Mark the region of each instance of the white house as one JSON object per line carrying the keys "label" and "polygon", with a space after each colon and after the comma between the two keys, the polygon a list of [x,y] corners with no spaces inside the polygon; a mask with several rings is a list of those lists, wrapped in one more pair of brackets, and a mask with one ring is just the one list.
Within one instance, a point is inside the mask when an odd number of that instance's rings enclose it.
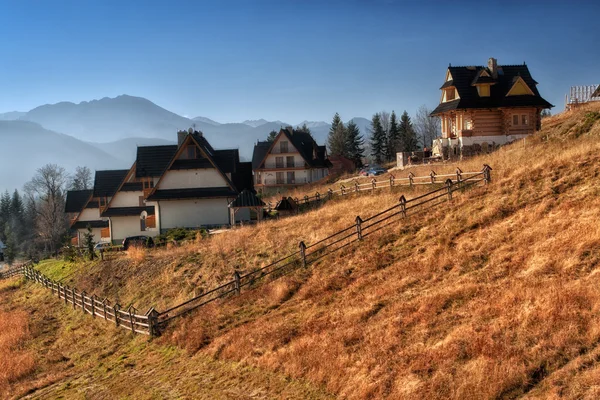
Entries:
{"label": "white house", "polygon": [[272,142],[258,142],[254,148],[252,166],[254,177],[254,184],[258,188],[301,185],[317,181],[327,176],[332,165],[328,159],[326,147],[317,145],[310,134],[289,127],[280,131]]}

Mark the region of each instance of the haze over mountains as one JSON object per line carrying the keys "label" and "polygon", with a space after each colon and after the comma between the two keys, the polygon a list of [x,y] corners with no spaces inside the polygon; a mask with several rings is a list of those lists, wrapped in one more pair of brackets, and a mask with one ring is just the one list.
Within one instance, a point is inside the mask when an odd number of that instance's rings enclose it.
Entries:
{"label": "haze over mountains", "polygon": [[[78,103],[64,102],[39,106],[27,112],[15,112],[0,113],[0,190],[19,188],[30,179],[36,169],[48,163],[61,165],[71,172],[79,165],[85,165],[92,169],[128,168],[134,160],[137,146],[169,144],[176,142],[176,131],[193,127],[202,131],[214,148],[239,148],[242,159],[251,160],[253,147],[257,140],[265,140],[270,132],[289,125],[298,126],[306,123],[319,144],[325,144],[330,124],[323,121],[303,121],[297,124],[260,119],[234,123],[221,123],[201,116],[190,119],[171,112],[146,99],[127,95]],[[371,122],[364,118],[353,118],[364,136],[368,136],[367,128]]]}

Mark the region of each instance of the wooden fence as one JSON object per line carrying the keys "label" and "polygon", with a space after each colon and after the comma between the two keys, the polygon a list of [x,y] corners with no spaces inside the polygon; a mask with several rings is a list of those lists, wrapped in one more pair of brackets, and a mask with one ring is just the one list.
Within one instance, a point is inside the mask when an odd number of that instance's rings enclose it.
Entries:
{"label": "wooden fence", "polygon": [[[410,187],[421,185],[443,184],[449,179],[456,183],[460,182],[473,176],[481,174],[481,171],[475,172],[464,172],[458,167],[454,173],[450,174],[438,174],[432,170],[429,175],[423,176],[415,176],[411,171],[406,178],[397,178],[392,173],[388,178],[378,181],[375,177],[369,182],[359,184],[356,180],[352,182],[348,182],[348,185],[341,184],[339,188],[335,190],[330,188],[325,193],[316,192],[313,196],[306,195],[301,198],[297,197],[293,198],[297,205],[302,206],[306,205],[311,206],[331,199],[336,196],[346,196],[351,194],[366,193],[375,194],[376,190],[381,190],[389,188],[391,191],[395,187],[405,186]],[[274,208],[273,203],[267,202],[269,211]]]}
{"label": "wooden fence", "polygon": [[354,224],[315,243],[307,245],[302,240],[298,246],[298,250],[272,263],[242,275],[235,271],[232,280],[162,312],[158,313],[158,325],[162,327],[171,320],[216,300],[232,294],[240,294],[242,288],[253,284],[259,280],[269,276],[281,276],[297,268],[307,266],[380,230],[403,219],[425,211],[451,200],[455,191],[462,191],[481,182],[486,184],[492,179],[490,174],[491,168],[485,164],[483,170],[477,173],[471,173],[467,179],[458,174],[456,182],[449,178],[444,182],[445,186],[409,200],[402,195],[397,204],[365,219],[357,216]]}
{"label": "wooden fence", "polygon": [[481,172],[470,174],[465,178],[458,174],[456,182],[450,178],[446,179],[444,186],[409,200],[401,196],[397,204],[365,219],[357,216],[354,224],[308,246],[302,240],[298,246],[298,250],[270,264],[241,275],[236,270],[232,280],[162,312],[158,312],[152,307],[143,315],[139,315],[133,306],[123,310],[119,304],[113,304],[106,299],[99,299],[95,295],[89,296],[85,293],[52,280],[33,268],[31,261],[0,273],[0,279],[5,279],[17,275],[23,275],[27,279],[37,282],[47,288],[67,305],[101,319],[133,332],[153,336],[159,335],[169,321],[186,314],[202,306],[230,295],[241,293],[242,288],[250,286],[267,277],[276,278],[301,267],[305,268],[331,254],[367,237],[372,234],[402,220],[431,209],[451,200],[455,192],[461,192],[468,188],[481,183],[488,184],[491,178],[489,165],[485,165]]}
{"label": "wooden fence", "polygon": [[0,279],[6,279],[18,275],[22,275],[27,279],[40,284],[48,289],[67,305],[71,305],[74,310],[80,310],[85,313],[89,314],[93,317],[102,319],[108,322],[113,323],[118,327],[126,329],[139,334],[144,334],[153,336],[158,334],[157,328],[157,311],[152,308],[144,315],[139,315],[138,310],[131,306],[126,309],[121,309],[121,305],[117,303],[114,304],[105,298],[101,299],[93,295],[89,296],[85,291],[80,291],[75,288],[71,288],[53,280],[33,268],[33,263],[30,261],[0,273]]}

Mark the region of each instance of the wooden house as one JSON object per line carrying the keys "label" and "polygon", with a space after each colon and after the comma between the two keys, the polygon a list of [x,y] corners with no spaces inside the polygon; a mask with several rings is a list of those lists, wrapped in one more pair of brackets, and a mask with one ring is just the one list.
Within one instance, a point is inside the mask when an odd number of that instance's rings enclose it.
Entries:
{"label": "wooden house", "polygon": [[434,155],[440,155],[444,158],[474,154],[490,151],[496,147],[530,135],[541,128],[541,110],[554,107],[541,97],[536,87],[537,83],[532,77],[526,64],[498,66],[496,58],[489,58],[487,66],[449,66],[445,76],[445,81],[441,88],[441,96],[440,103],[430,115],[439,117],[441,121],[441,138],[436,139],[433,146]]}
{"label": "wooden house", "polygon": [[289,127],[280,131],[272,142],[258,142],[254,148],[252,163],[252,168],[254,176],[254,184],[256,188],[291,186],[296,186],[318,181],[329,174],[329,169],[332,165],[328,159],[326,147],[318,145],[310,134]]}

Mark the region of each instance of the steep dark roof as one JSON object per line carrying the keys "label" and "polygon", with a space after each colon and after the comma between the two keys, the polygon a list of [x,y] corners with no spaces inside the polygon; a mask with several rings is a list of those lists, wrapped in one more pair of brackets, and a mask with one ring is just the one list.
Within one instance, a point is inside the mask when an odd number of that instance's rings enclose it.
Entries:
{"label": "steep dark roof", "polygon": [[214,168],[210,161],[206,158],[198,158],[196,159],[180,159],[174,160],[171,166],[171,170],[178,170],[197,169],[201,169]]}
{"label": "steep dark roof", "polygon": [[275,210],[280,211],[296,210],[298,206],[297,205],[295,201],[290,197],[284,197],[275,205]]}
{"label": "steep dark roof", "polygon": [[93,197],[112,197],[118,189],[127,174],[130,170],[107,170],[103,171],[96,171],[94,185]]}
{"label": "steep dark roof", "polygon": [[232,174],[232,181],[236,189],[241,192],[246,189],[253,190],[254,184],[253,186],[252,162],[240,162],[237,167],[236,172]]}
{"label": "steep dark roof", "polygon": [[81,212],[92,195],[93,190],[78,190],[76,191],[68,191],[66,200],[65,209],[65,213],[77,213]]}
{"label": "steep dark roof", "polygon": [[99,202],[97,201],[90,201],[86,204],[85,208],[88,209],[99,208]]}
{"label": "steep dark roof", "polygon": [[[481,70],[485,69],[491,76],[492,74],[487,67],[480,66],[474,67],[463,66],[457,67],[450,66],[448,69],[452,77],[452,81],[458,92],[459,98],[439,105],[430,115],[435,115],[451,110],[460,109],[511,107],[533,107],[550,108],[554,106],[541,97],[536,87],[537,82],[532,78],[527,65],[507,65],[498,67],[498,78],[479,77]],[[535,95],[528,95],[506,96],[518,77],[521,77]],[[474,83],[495,83],[490,86],[490,97],[480,97]]]}
{"label": "steep dark roof", "polygon": [[143,191],[143,183],[141,182],[127,182],[122,185],[120,191],[126,192],[131,191]]}
{"label": "steep dark roof", "polygon": [[213,158],[214,162],[216,163],[223,173],[232,173],[236,171],[237,164],[239,163],[239,151],[236,149],[226,149],[222,150],[215,150]]}
{"label": "steep dark roof", "polygon": [[266,205],[262,200],[255,195],[252,191],[244,189],[229,205],[230,208],[249,207],[258,207]]}
{"label": "steep dark roof", "polygon": [[259,169],[261,163],[264,159],[267,154],[272,142],[266,141],[259,141],[254,147],[252,162],[252,166],[254,170]]}
{"label": "steep dark roof", "polygon": [[[283,134],[291,143],[296,149],[308,165],[313,168],[327,168],[331,166],[331,164],[326,158],[326,146],[318,146],[313,137],[308,133],[298,130],[294,130],[290,129],[281,129],[280,134]],[[254,146],[253,161],[252,160],[253,169],[260,169],[262,162],[267,154],[272,142],[259,142]]]}
{"label": "steep dark roof", "polygon": [[141,207],[121,207],[109,208],[102,213],[102,217],[107,217],[130,216],[138,216],[144,211],[146,211],[148,215],[155,215],[155,206],[143,206]]}
{"label": "steep dark roof", "polygon": [[162,175],[172,159],[178,148],[178,145],[163,145],[159,146],[142,146],[137,148],[136,165],[136,177],[157,177]]}
{"label": "steep dark roof", "polygon": [[237,196],[237,192],[228,187],[207,187],[203,188],[170,189],[161,190],[157,190],[146,199],[150,201],[163,200],[187,199],[208,198],[232,197]]}
{"label": "steep dark roof", "polygon": [[73,229],[86,229],[89,224],[91,228],[105,228],[109,226],[109,221],[95,220],[93,221],[78,221],[74,223],[71,227]]}

